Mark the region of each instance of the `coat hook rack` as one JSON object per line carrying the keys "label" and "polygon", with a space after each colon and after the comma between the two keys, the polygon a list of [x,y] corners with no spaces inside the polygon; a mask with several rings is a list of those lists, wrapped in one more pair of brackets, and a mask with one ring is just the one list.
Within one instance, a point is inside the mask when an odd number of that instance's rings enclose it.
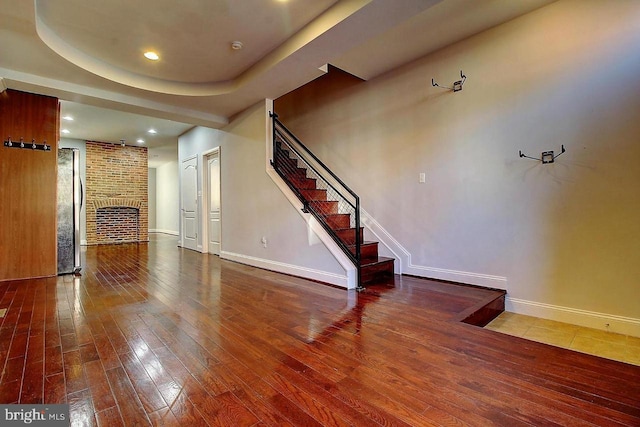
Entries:
{"label": "coat hook rack", "polygon": [[445,89],[452,90],[453,92],[457,92],[462,90],[464,83],[466,80],[466,75],[464,75],[462,70],[460,70],[460,74],[461,80],[459,80],[453,83],[453,87],[449,87],[440,85],[432,78],[432,86],[435,87],[439,87]]}
{"label": "coat hook rack", "polygon": [[43,151],[51,151],[51,146],[47,144],[46,140],[41,144],[36,143],[35,139],[33,139],[29,142],[25,143],[23,137],[18,141],[12,141],[10,135],[7,140],[3,142],[5,147],[27,149]]}
{"label": "coat hook rack", "polygon": [[564,145],[562,145],[560,154],[554,155],[554,151],[546,151],[542,152],[540,158],[536,158],[523,154],[522,151],[519,151],[519,157],[521,158],[525,157],[530,159],[540,161],[544,164],[554,163],[555,159],[562,154],[566,152]]}

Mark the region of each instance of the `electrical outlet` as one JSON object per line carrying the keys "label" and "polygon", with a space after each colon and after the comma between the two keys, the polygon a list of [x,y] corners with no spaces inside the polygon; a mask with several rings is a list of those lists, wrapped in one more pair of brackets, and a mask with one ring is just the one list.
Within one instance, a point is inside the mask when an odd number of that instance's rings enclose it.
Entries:
{"label": "electrical outlet", "polygon": [[265,248],[267,248],[267,240],[265,236],[263,236],[261,240],[262,246]]}
{"label": "electrical outlet", "polygon": [[419,176],[419,183],[425,183],[426,181],[426,174],[424,173],[420,173]]}

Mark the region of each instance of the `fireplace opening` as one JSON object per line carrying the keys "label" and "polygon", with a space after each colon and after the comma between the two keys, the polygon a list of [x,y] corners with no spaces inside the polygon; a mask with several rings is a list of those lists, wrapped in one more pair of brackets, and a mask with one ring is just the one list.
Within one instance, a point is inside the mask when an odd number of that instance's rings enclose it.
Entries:
{"label": "fireplace opening", "polygon": [[109,207],[103,207],[96,210],[96,235],[98,243],[124,243],[137,242],[140,240],[139,219],[139,209],[131,207],[118,206],[116,207],[113,206]]}

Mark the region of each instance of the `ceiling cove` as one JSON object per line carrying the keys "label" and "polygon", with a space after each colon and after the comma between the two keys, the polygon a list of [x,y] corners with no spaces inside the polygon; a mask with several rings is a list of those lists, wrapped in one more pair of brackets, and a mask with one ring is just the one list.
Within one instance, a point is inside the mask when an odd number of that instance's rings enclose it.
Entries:
{"label": "ceiling cove", "polygon": [[87,71],[104,78],[121,84],[140,89],[163,94],[198,97],[221,95],[231,93],[254,80],[310,43],[370,3],[373,0],[355,0],[334,3],[327,9],[323,11],[281,44],[261,57],[235,76],[225,80],[198,82],[164,79],[148,74],[138,73],[107,61],[79,47],[56,31],[56,18],[59,22],[58,11],[52,6],[57,3],[45,0],[34,0],[35,16],[35,26],[38,37],[51,49],[66,60]]}

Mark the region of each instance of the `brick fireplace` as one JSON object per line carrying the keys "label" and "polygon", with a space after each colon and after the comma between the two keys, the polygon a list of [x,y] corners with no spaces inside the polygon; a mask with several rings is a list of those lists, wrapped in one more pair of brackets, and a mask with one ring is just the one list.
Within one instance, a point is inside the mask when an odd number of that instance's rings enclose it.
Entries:
{"label": "brick fireplace", "polygon": [[123,146],[106,143],[87,141],[86,146],[87,154],[86,191],[87,241],[88,245],[139,242],[148,242],[148,155],[146,147]]}

